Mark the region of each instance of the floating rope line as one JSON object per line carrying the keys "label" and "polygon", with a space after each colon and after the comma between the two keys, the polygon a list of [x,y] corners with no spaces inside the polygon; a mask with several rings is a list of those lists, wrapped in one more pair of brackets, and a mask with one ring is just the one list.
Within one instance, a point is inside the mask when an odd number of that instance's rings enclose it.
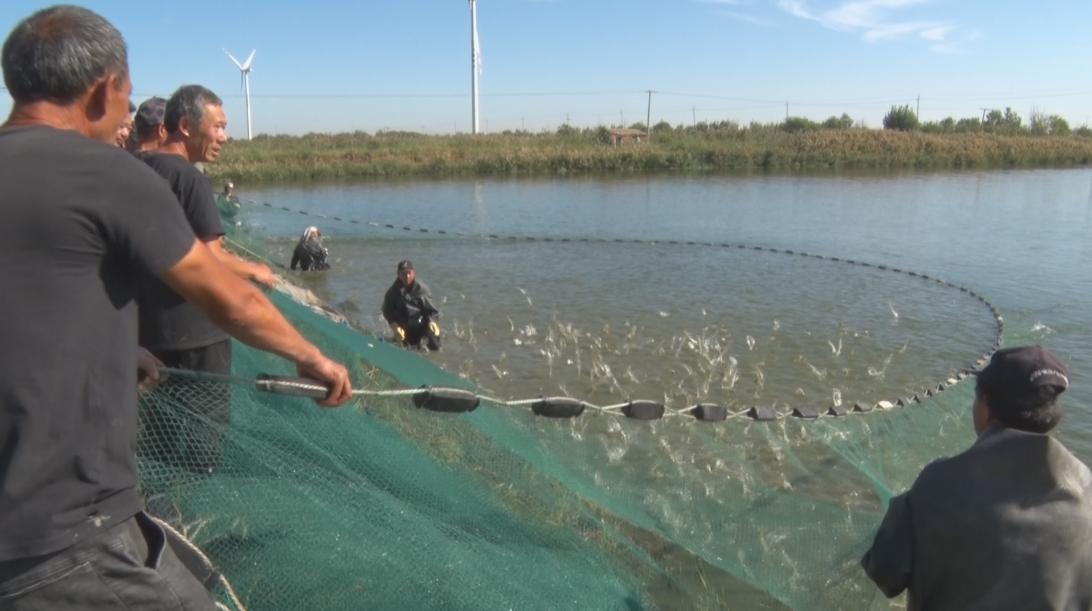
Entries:
{"label": "floating rope line", "polygon": [[[412,396],[416,405],[433,411],[456,412],[472,411],[482,401],[505,407],[529,406],[536,415],[559,418],[580,416],[585,411],[642,420],[688,417],[703,421],[717,421],[745,417],[758,421],[770,421],[794,418],[803,420],[871,413],[920,403],[955,385],[971,372],[981,369],[1003,342],[1004,320],[999,309],[984,296],[970,288],[924,273],[883,264],[794,250],[739,243],[684,240],[659,240],[628,238],[563,237],[506,235],[494,233],[469,233],[353,219],[279,206],[247,199],[247,203],[310,217],[405,232],[428,233],[501,241],[660,245],[703,247],[743,250],[815,259],[904,275],[964,293],[981,303],[989,312],[995,324],[995,339],[970,366],[959,367],[943,379],[907,396],[870,403],[858,401],[849,406],[838,404],[821,408],[784,406],[780,405],[752,406],[737,411],[714,403],[700,403],[681,409],[674,409],[655,401],[637,400],[601,407],[575,398],[555,397],[506,401],[455,388],[435,387],[389,391],[354,390],[354,395],[383,396]],[[326,388],[317,381],[300,378],[282,378],[267,376],[258,380],[231,380],[235,383],[257,384],[259,390],[320,398],[326,397]],[[243,250],[259,258],[263,258],[240,245]],[[284,392],[294,386],[299,393]]]}

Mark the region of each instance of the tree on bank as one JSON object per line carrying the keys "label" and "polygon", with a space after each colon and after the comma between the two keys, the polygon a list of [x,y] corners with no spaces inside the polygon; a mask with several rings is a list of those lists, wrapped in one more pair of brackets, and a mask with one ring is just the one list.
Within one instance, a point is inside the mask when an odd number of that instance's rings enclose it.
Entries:
{"label": "tree on bank", "polygon": [[903,105],[901,106],[893,106],[889,112],[883,117],[883,125],[884,129],[903,131],[912,131],[917,129],[919,125],[918,118],[916,114],[909,105]]}

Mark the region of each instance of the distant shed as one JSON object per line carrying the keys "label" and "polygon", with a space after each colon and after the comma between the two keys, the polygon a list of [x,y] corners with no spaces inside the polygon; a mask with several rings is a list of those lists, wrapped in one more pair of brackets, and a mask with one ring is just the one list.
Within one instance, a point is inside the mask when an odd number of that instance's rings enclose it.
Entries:
{"label": "distant shed", "polygon": [[647,141],[647,133],[641,130],[626,128],[614,128],[609,130],[612,145],[615,146],[628,143],[639,144]]}

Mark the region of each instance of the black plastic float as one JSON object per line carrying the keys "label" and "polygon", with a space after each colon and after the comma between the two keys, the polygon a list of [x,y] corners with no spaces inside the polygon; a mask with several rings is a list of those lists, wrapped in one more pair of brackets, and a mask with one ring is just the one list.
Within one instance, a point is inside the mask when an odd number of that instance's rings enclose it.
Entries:
{"label": "black plastic float", "polygon": [[578,399],[567,397],[545,397],[531,404],[531,408],[534,414],[541,416],[552,418],[569,418],[580,416],[587,407],[587,403]]}
{"label": "black plastic float", "polygon": [[432,411],[448,413],[461,413],[473,411],[480,405],[480,398],[472,392],[467,390],[445,387],[424,387],[424,392],[413,395],[412,401],[417,407]]}
{"label": "black plastic float", "polygon": [[622,413],[629,418],[639,420],[656,420],[663,417],[666,407],[662,404],[647,400],[636,400],[626,403],[622,408]]}

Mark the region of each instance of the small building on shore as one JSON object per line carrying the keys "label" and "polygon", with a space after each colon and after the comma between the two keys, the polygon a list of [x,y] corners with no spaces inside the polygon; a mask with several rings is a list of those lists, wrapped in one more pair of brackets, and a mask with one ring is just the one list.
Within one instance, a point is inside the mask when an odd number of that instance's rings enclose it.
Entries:
{"label": "small building on shore", "polygon": [[640,144],[648,140],[646,131],[627,128],[613,128],[609,130],[611,146],[615,146],[627,144]]}

